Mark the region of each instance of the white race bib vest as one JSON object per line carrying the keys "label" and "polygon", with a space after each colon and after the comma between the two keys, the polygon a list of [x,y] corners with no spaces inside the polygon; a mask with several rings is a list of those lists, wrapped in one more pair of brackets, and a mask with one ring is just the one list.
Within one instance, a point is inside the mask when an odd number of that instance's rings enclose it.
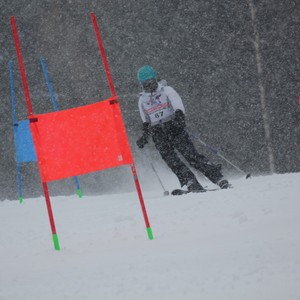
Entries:
{"label": "white race bib vest", "polygon": [[154,95],[149,96],[149,98],[145,99],[146,98],[143,99],[142,106],[146,115],[150,118],[151,125],[153,125],[165,122],[170,120],[172,115],[173,115],[174,111],[170,101],[167,96],[163,91],[160,91],[160,92]]}

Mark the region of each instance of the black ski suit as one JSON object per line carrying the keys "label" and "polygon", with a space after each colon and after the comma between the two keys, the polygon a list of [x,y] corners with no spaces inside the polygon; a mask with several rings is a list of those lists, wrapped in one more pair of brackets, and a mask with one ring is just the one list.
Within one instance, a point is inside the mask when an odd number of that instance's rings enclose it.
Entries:
{"label": "black ski suit", "polygon": [[[215,184],[223,177],[220,165],[214,165],[204,156],[198,153],[186,130],[185,115],[184,116],[182,101],[179,106],[177,100],[172,102],[171,96],[177,97],[181,100],[180,96],[170,87],[163,87],[159,85],[157,91],[152,94],[142,93],[139,106],[143,122],[143,136],[137,141],[137,145],[142,149],[148,141],[149,136],[152,136],[153,141],[162,158],[179,179],[181,186],[187,185],[190,182],[197,182],[195,175],[177,155],[176,150],[181,154],[190,165],[201,172]],[[151,105],[151,98],[159,99],[158,103]],[[167,108],[169,110],[166,114],[167,118],[161,118]],[[158,114],[158,120],[156,121],[157,116],[149,116],[149,114]],[[144,101],[147,104],[143,105]]]}

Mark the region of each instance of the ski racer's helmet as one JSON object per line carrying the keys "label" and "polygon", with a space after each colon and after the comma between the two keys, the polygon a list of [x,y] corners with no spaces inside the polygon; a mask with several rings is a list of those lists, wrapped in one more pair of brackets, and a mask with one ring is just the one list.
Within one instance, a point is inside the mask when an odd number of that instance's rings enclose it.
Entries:
{"label": "ski racer's helmet", "polygon": [[157,75],[156,72],[151,66],[147,65],[142,67],[138,70],[137,77],[138,81],[142,84],[146,81],[150,79],[157,79]]}

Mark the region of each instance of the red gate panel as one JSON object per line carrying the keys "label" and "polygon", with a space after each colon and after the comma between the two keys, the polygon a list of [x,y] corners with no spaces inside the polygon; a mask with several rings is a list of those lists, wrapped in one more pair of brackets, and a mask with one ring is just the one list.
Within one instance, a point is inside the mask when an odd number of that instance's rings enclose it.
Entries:
{"label": "red gate panel", "polygon": [[61,111],[35,115],[30,118],[30,125],[36,149],[42,180],[44,182],[56,180],[88,173],[127,164],[133,163],[133,160],[119,105],[119,103],[113,98],[85,106]]}

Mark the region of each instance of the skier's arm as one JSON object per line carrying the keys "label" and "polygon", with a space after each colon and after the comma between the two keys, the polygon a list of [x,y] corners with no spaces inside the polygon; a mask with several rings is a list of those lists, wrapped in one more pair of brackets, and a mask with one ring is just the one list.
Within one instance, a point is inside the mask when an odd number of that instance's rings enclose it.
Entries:
{"label": "skier's arm", "polygon": [[143,148],[148,142],[149,130],[150,124],[147,122],[145,122],[144,121],[143,126],[142,133],[143,131],[142,137],[137,140],[136,143],[139,148]]}
{"label": "skier's arm", "polygon": [[184,113],[185,113],[185,109],[181,98],[179,94],[171,87],[169,86],[165,86],[164,89],[168,98],[170,101],[173,108],[174,112],[179,109],[180,110]]}
{"label": "skier's arm", "polygon": [[143,110],[142,101],[142,97],[140,97],[138,105],[141,118],[144,124],[144,122],[149,122],[149,117],[150,116],[146,115],[144,108]]}
{"label": "skier's arm", "polygon": [[141,118],[143,122],[142,135],[142,137],[137,140],[136,143],[139,148],[143,148],[148,142],[149,131],[150,123],[148,119],[149,119],[149,117],[145,112],[142,105],[142,95],[139,99],[139,103],[138,105]]}
{"label": "skier's arm", "polygon": [[172,87],[168,86],[164,88],[166,89],[165,90],[167,95],[170,101],[174,111],[174,116],[173,123],[180,131],[184,129],[186,127],[185,118],[185,109],[182,100],[180,96]]}

